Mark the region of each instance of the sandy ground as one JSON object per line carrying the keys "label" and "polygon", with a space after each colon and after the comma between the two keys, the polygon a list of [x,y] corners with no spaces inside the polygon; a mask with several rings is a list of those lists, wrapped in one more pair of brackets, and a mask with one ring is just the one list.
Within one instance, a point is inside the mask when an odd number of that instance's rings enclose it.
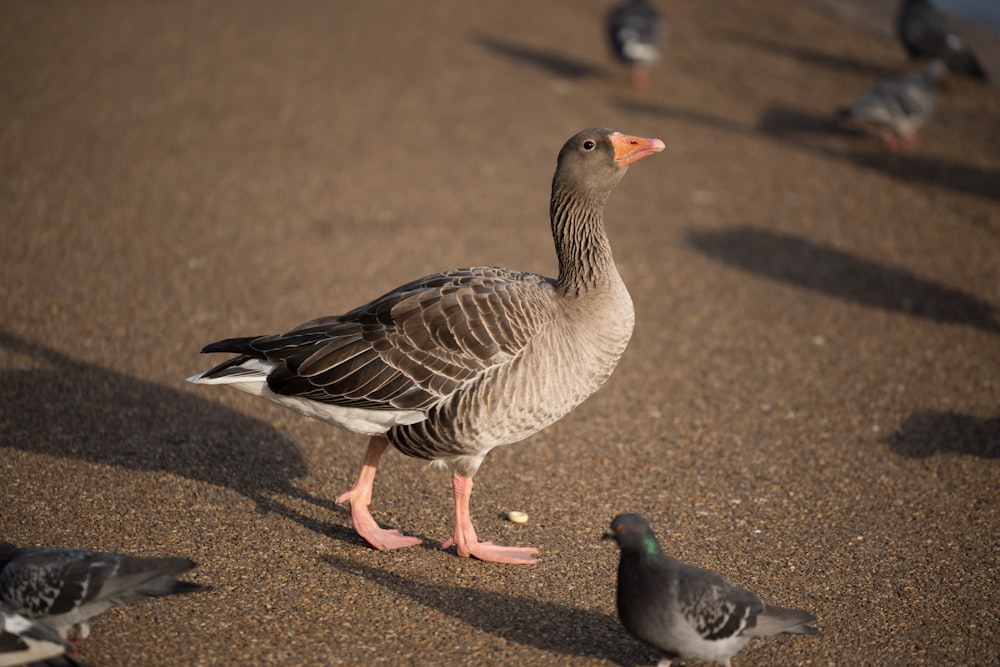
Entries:
{"label": "sandy ground", "polygon": [[[947,80],[935,119],[911,152],[889,155],[870,136],[831,125],[831,111],[906,64],[892,39],[817,4],[771,0],[661,3],[671,20],[671,45],[650,91],[634,91],[604,50],[598,0],[457,2],[178,2],[5,2],[0,5],[0,282],[0,538],[18,542],[192,557],[211,592],[106,613],[79,654],[92,665],[653,664],[655,655],[622,632],[614,613],[615,547],[597,539],[616,512],[642,511],[672,554],[722,573],[776,603],[813,610],[825,635],[758,642],[738,656],[737,665],[982,665],[1000,662],[1000,131],[1000,93],[969,81]],[[668,150],[633,167],[608,204],[608,230],[639,315],[635,337],[609,384],[566,419],[522,444],[492,452],[477,478],[472,511],[483,539],[540,547],[542,560],[533,569],[485,564],[437,548],[450,534],[452,510],[447,475],[393,451],[380,468],[373,511],[382,522],[427,539],[423,547],[383,554],[361,544],[334,498],[352,483],[366,440],[232,391],[183,383],[213,361],[197,354],[203,344],[227,336],[270,333],[357,305],[411,278],[458,265],[499,264],[550,275],[556,270],[547,221],[548,190],[557,150],[576,130],[597,124],[665,140]],[[527,526],[502,519],[513,508],[530,514]]]}

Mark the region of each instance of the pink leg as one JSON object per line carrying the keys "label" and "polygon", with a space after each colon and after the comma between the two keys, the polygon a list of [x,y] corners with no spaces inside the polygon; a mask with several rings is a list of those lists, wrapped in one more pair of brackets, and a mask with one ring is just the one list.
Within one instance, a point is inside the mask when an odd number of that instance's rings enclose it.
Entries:
{"label": "pink leg", "polygon": [[892,132],[886,131],[881,134],[885,148],[891,152],[900,152],[905,148],[905,144],[903,140]]}
{"label": "pink leg", "polygon": [[351,490],[338,496],[337,503],[349,502],[354,529],[373,547],[379,550],[391,550],[415,545],[422,542],[419,538],[407,536],[397,530],[384,530],[375,522],[368,509],[370,503],[375,475],[379,459],[389,444],[385,436],[377,435],[371,437],[359,476]]}
{"label": "pink leg", "polygon": [[472,556],[483,561],[513,564],[532,565],[537,561],[530,557],[538,554],[538,550],[532,547],[507,547],[496,545],[490,542],[479,542],[470,515],[470,500],[473,484],[473,478],[453,475],[452,480],[456,517],[456,523],[454,536],[441,545],[443,549],[455,545],[459,556],[466,557]]}
{"label": "pink leg", "polygon": [[651,84],[651,71],[649,66],[645,65],[634,65],[632,69],[632,83],[637,89],[644,90],[649,88]]}

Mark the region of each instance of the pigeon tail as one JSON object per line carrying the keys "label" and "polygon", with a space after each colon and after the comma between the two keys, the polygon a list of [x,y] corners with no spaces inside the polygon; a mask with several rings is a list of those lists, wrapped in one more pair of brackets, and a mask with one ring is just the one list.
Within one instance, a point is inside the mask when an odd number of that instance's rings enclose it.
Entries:
{"label": "pigeon tail", "polygon": [[989,82],[989,77],[976,57],[972,56],[967,64],[967,73],[973,78],[982,82]]}
{"label": "pigeon tail", "polygon": [[153,580],[137,588],[137,592],[150,597],[155,597],[168,595],[185,594],[199,592],[207,590],[209,586],[192,582],[175,579],[171,577],[164,576]]}
{"label": "pigeon tail", "polygon": [[173,557],[159,558],[145,558],[121,557],[116,560],[116,569],[102,580],[95,580],[88,586],[98,586],[93,597],[112,601],[116,604],[127,604],[148,597],[156,597],[173,594],[196,592],[206,589],[202,585],[177,580],[173,576],[187,571],[195,567],[195,563],[189,559]]}
{"label": "pigeon tail", "polygon": [[806,624],[817,620],[816,616],[803,610],[768,605],[763,613],[757,616],[755,625],[744,630],[742,634],[752,637],[759,637],[770,636],[784,633],[791,634],[817,635],[822,633],[819,630]]}

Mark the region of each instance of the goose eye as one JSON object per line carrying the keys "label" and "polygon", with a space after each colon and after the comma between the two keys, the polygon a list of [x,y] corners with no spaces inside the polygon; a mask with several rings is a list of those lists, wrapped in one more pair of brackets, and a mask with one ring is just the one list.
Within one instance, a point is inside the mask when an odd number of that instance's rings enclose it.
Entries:
{"label": "goose eye", "polygon": [[593,140],[586,140],[583,144],[583,148],[588,151],[592,150],[595,148],[596,144]]}

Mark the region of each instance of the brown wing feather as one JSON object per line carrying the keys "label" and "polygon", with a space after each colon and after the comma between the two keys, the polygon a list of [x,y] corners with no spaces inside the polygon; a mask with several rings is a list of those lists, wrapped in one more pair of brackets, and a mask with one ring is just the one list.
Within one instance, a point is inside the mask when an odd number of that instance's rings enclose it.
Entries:
{"label": "brown wing feather", "polygon": [[407,284],[345,315],[315,319],[284,334],[259,338],[251,346],[264,357],[279,364],[268,378],[269,387],[278,394],[301,396],[332,404],[379,409],[421,409],[429,407],[470,381],[517,355],[544,321],[525,315],[538,311],[536,306],[554,296],[551,280],[536,275],[492,267],[458,270],[434,275]]}

